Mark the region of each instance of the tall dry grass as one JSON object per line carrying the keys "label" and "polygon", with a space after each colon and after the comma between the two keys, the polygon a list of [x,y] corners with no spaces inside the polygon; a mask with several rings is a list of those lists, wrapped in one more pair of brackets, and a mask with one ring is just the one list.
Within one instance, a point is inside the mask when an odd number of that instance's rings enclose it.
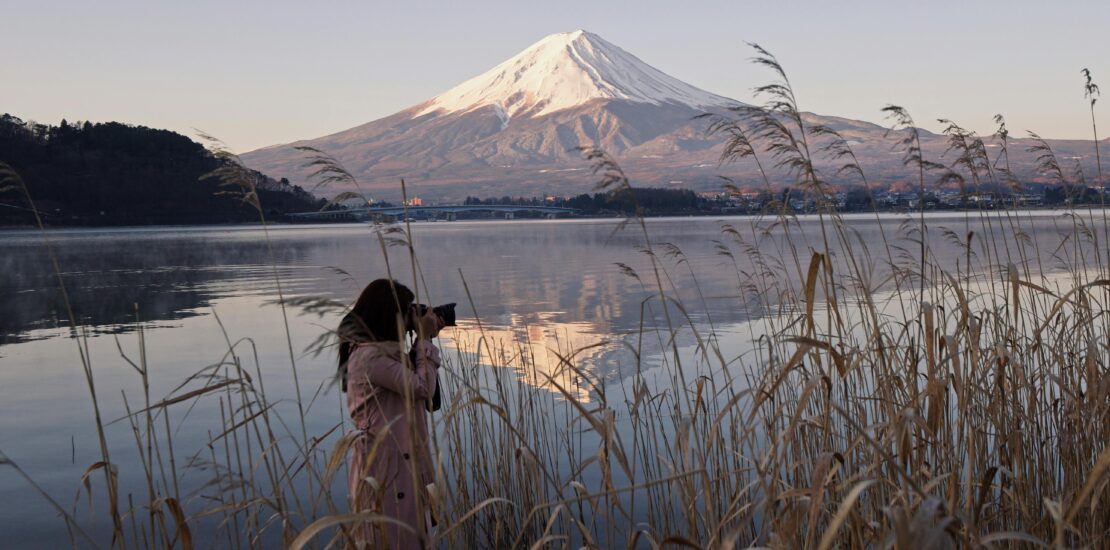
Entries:
{"label": "tall dry grass", "polygon": [[[1102,209],[1071,210],[1059,245],[1049,252],[1030,236],[1032,220],[1024,211],[966,212],[961,230],[930,227],[923,209],[878,243],[868,242],[833,209],[819,161],[831,161],[872,189],[848,142],[832,128],[806,124],[785,70],[770,52],[754,45],[756,63],[770,70],[775,81],[756,90],[768,103],[711,117],[710,130],[726,135],[725,162],[757,162],[768,188],[775,184],[763,167],[776,167],[818,204],[816,223],[797,218],[781,203],[761,216],[724,225],[715,247],[722,260],[736,266],[737,302],[762,314],[744,325],[744,353],[731,355],[713,323],[695,321],[710,297],[689,305],[677,299],[675,280],[696,275],[683,253],[636,215],[624,225],[635,230],[648,272],[619,266],[646,289],[639,331],[616,342],[635,359],[624,376],[612,381],[585,367],[582,349],[553,349],[564,372],[540,372],[526,349],[507,346],[484,333],[478,303],[467,304],[478,322],[472,339],[457,342],[440,375],[451,401],[433,417],[440,526],[431,544],[441,547],[761,547],[788,548],[1106,547],[1110,542],[1110,364],[1108,234],[1096,231]],[[299,381],[294,398],[300,418],[289,421],[276,412],[281,396],[268,395],[253,342],[226,334],[227,350],[161,400],[145,392],[127,417],[141,471],[117,472],[106,448],[90,362],[81,352],[103,454],[81,481],[87,488],[100,470],[107,486],[112,539],[96,542],[83,531],[77,512],[53,501],[78,544],[120,547],[217,545],[235,548],[343,546],[357,521],[389,522],[370,511],[346,510],[342,471],[353,440],[340,425],[310,434]],[[950,152],[940,159],[925,159],[916,124],[905,108],[891,106],[893,143],[917,177],[920,197],[936,183],[956,183],[969,191],[992,182],[1021,188],[1009,165],[1008,132],[1000,116],[995,158],[976,134],[947,121]],[[435,295],[426,285],[410,226],[377,227],[373,239],[391,276],[407,278],[424,297]],[[218,407],[222,417],[203,450],[175,449],[169,410],[198,405]],[[618,164],[601,150],[582,149],[605,191],[629,192],[632,186]],[[358,184],[341,165],[321,151],[309,150],[309,162],[324,180]],[[337,318],[346,306],[326,300],[278,295],[279,304]],[[229,156],[222,176],[245,200],[258,200],[240,162]],[[203,501],[177,482],[182,468],[206,467],[212,476]],[[1047,143],[1034,135],[1041,171],[1072,184]],[[117,475],[142,477],[148,494],[122,502],[116,489]],[[938,237],[960,249],[960,261],[943,261],[930,246]],[[397,246],[409,257],[411,273],[393,273],[388,252]],[[134,359],[122,355],[149,389],[146,353]],[[334,334],[323,333],[311,349],[330,354]],[[20,188],[19,177],[5,167],[5,182]],[[521,371],[546,387],[521,384]],[[79,325],[73,322],[74,341],[84,351]],[[738,257],[746,255],[754,269],[741,269]],[[297,367],[289,333],[290,368]],[[1044,257],[1067,268],[1051,270]]]}

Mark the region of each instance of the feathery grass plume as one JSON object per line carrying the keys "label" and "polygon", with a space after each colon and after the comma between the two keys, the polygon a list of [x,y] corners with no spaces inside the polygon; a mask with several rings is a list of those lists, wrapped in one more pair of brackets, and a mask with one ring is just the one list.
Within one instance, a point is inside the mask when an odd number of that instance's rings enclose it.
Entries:
{"label": "feathery grass plume", "polygon": [[312,191],[327,186],[333,183],[349,184],[361,190],[357,178],[346,169],[339,161],[329,154],[317,148],[309,146],[298,146],[294,149],[305,154],[307,160],[300,167],[313,170],[308,177],[318,180]]}
{"label": "feathery grass plume", "polygon": [[[814,125],[809,128],[810,134],[816,138],[825,140],[825,144],[818,150],[832,160],[844,162],[837,170],[836,175],[853,175],[859,178],[868,195],[869,204],[874,214],[876,223],[881,223],[872,188],[851,146],[843,136],[834,129],[826,125]],[[885,232],[880,232],[881,239],[886,253],[888,265],[891,271],[892,277],[899,278],[899,271],[896,265],[890,244]],[[904,317],[906,312],[901,293],[903,285],[896,283],[895,290],[899,297],[900,306]],[[842,241],[847,240],[843,234],[844,226],[840,219],[836,217],[837,229],[841,234]],[[858,265],[854,265],[854,271],[857,276],[863,274],[863,269]],[[853,247],[848,247],[848,254],[854,264]],[[862,293],[870,301],[871,294],[869,287]],[[874,304],[870,304],[873,310],[871,315],[877,318],[877,313],[874,309]]]}
{"label": "feathery grass plume", "polygon": [[[1097,84],[1095,84],[1090,70],[1085,68],[1080,71],[1085,80],[1084,87],[1084,97],[1089,100],[1089,107],[1091,119],[1093,144],[1095,152],[1101,210],[1103,210],[1103,236],[1104,242],[1110,243],[1110,220],[1106,220],[1105,211],[1107,206],[1106,197],[1106,183],[1103,177],[1101,162],[1101,155],[1094,107],[1101,92]],[[1110,257],[1107,262],[1110,263]]]}
{"label": "feathery grass plume", "polygon": [[[742,159],[750,158],[755,162],[768,194],[774,198],[775,189],[753,143],[758,140],[766,143],[765,150],[770,153],[774,168],[784,168],[797,179],[802,179],[807,172],[801,149],[792,132],[776,116],[793,117],[795,124],[801,124],[785,72],[775,57],[756,44],[748,44],[758,52],[754,63],[771,68],[780,80],[768,86],[757,88],[757,94],[771,95],[765,107],[739,106],[729,108],[739,116],[739,120],[714,114],[705,114],[698,118],[708,118],[710,122],[707,128],[708,134],[725,133],[727,137],[725,148],[719,160],[720,164],[737,162]],[[802,274],[801,262],[790,235],[791,218],[790,205],[784,192],[783,200],[777,202],[778,208],[772,210],[778,215],[778,221],[785,229],[797,273]],[[739,188],[729,188],[731,181],[726,178],[726,188],[731,192],[738,192]],[[813,185],[803,185],[804,192],[812,192]],[[776,115],[774,109],[782,111],[782,115]],[[765,207],[774,207],[773,202]]]}
{"label": "feathery grass plume", "polygon": [[[706,113],[694,118],[699,119],[708,119],[710,123],[706,129],[707,135],[726,134],[726,139],[724,147],[718,161],[718,166],[735,163],[743,159],[751,158],[755,163],[763,182],[765,191],[769,196],[774,197],[775,189],[748,135],[748,131],[740,120],[712,113]],[[729,177],[719,176],[724,182],[724,188],[729,194],[737,195],[742,192]],[[785,218],[787,205],[784,199],[777,212]],[[767,208],[768,204],[762,207]]]}
{"label": "feathery grass plume", "polygon": [[1085,190],[1087,187],[1087,182],[1084,170],[1082,164],[1079,159],[1074,159],[1072,174],[1072,180],[1078,189]]}
{"label": "feathery grass plume", "polygon": [[1096,156],[1096,163],[1099,179],[1099,184],[1104,185],[1102,174],[1101,161],[1097,128],[1095,117],[1094,108],[1097,100],[1100,95],[1100,90],[1097,84],[1093,83],[1093,78],[1089,69],[1085,68],[1080,71],[1085,78],[1084,89],[1084,98],[1089,99],[1094,147]]}
{"label": "feathery grass plume", "polygon": [[[711,129],[731,133],[730,143],[735,150],[734,158],[738,159],[753,155],[754,149],[751,144],[751,139],[765,142],[765,150],[770,153],[776,168],[783,168],[807,188],[816,184],[811,164],[806,154],[804,140],[804,128],[789,79],[775,56],[757,44],[748,43],[757,53],[751,60],[755,64],[771,69],[778,80],[753,89],[755,97],[765,97],[767,101],[760,107],[743,105],[731,108],[751,127],[747,132],[738,124],[722,120],[710,125]],[[795,126],[799,132],[798,136],[779,119],[785,119]]]}
{"label": "feathery grass plume", "polygon": [[[992,119],[998,126],[993,136],[999,147],[999,152],[992,164],[994,171],[1002,176],[1006,187],[1012,195],[1011,208],[1016,211],[1023,204],[1026,190],[1025,186],[1012,170],[1009,151],[1009,145],[1010,133],[1006,125],[1005,119],[1002,114],[996,114]],[[1032,244],[1033,252],[1039,272],[1043,272],[1043,267],[1040,263],[1041,259],[1040,245],[1038,240],[1031,238],[1030,234],[1022,225],[1022,217],[1017,214],[1014,232],[1021,244],[1018,248],[1020,257],[1019,266],[1025,270],[1025,278],[1032,278],[1031,263],[1027,249],[1029,244]],[[1025,220],[1032,225],[1032,213],[1028,213]]]}
{"label": "feathery grass plume", "polygon": [[[595,190],[616,193],[632,193],[631,183],[616,160],[599,147],[578,146],[572,150],[579,152],[584,160],[591,163],[591,171],[593,175],[600,176],[595,183]],[[642,213],[642,209],[636,211]]]}
{"label": "feathery grass plume", "polygon": [[1004,176],[1006,184],[1012,193],[1017,194],[1024,192],[1024,186],[1020,180],[1014,174],[1010,164],[1009,145],[1009,139],[1010,133],[1006,125],[1005,119],[1002,114],[996,114],[993,118],[994,123],[999,125],[994,134],[999,146],[999,153],[992,165],[993,169]]}
{"label": "feathery grass plume", "polygon": [[635,192],[629,180],[615,159],[599,147],[579,146],[571,149],[580,154],[583,159],[591,164],[591,174],[598,177],[593,189],[609,194],[613,198],[625,198],[633,202],[633,213],[624,219],[613,232],[621,230],[629,223],[636,221],[643,229],[644,223],[644,212],[636,197]]}
{"label": "feathery grass plume", "polygon": [[198,136],[206,143],[206,147],[212,156],[219,162],[219,166],[211,172],[202,175],[200,180],[214,178],[219,180],[221,186],[228,190],[217,193],[234,197],[254,208],[258,213],[260,217],[264,216],[258,192],[258,185],[261,179],[261,174],[247,168],[238,155],[231,152],[223,141],[201,130],[197,130]]}
{"label": "feathery grass plume", "polygon": [[325,205],[321,207],[321,211],[351,199],[360,199],[363,205],[368,204],[370,201],[357,178],[337,159],[322,150],[309,146],[298,146],[294,149],[305,154],[307,159],[300,167],[311,170],[308,178],[316,180],[316,184],[311,188],[312,192],[333,184],[348,185],[354,187],[356,191],[342,191],[327,201]]}
{"label": "feathery grass plume", "polygon": [[1027,151],[1036,155],[1036,169],[1039,174],[1049,177],[1052,182],[1058,185],[1064,186],[1068,186],[1068,180],[1064,176],[1063,170],[1061,169],[1058,158],[1046,140],[1033,131],[1027,131],[1027,135],[1035,142],[1027,148]]}
{"label": "feathery grass plume", "polygon": [[[769,153],[775,168],[783,169],[795,179],[795,183],[801,185],[809,193],[816,193],[817,180],[812,176],[814,168],[805,153],[803,145],[797,135],[781,120],[780,116],[795,122],[792,117],[797,116],[789,102],[780,99],[777,95],[773,95],[763,107],[741,107],[737,109],[752,127],[751,135],[757,140],[764,143],[764,151]],[[756,88],[756,94],[783,94],[779,89],[782,85],[775,84]],[[795,123],[802,125],[799,117]]]}
{"label": "feathery grass plume", "polygon": [[[817,150],[832,161],[844,161],[834,173],[838,176],[845,174],[850,174],[858,177],[866,185],[867,180],[856,156],[851,147],[839,132],[829,126],[818,124],[809,127],[809,131],[812,136],[826,139],[826,143]],[[874,207],[873,196],[871,206]]]}
{"label": "feathery grass plume", "polygon": [[[952,182],[958,183],[965,212],[965,233],[968,237],[967,244],[967,268],[970,277],[971,239],[970,214],[968,202],[969,191],[966,185],[967,179],[963,177],[952,177],[961,171],[970,177],[974,191],[978,192],[982,190],[985,180],[994,181],[994,171],[983,140],[973,132],[962,127],[951,120],[942,118],[937,121],[944,126],[942,133],[947,136],[947,148],[941,157],[955,151],[957,155],[951,166],[937,183],[942,186]],[[987,243],[986,256],[988,267],[992,264],[992,257],[1000,265],[1012,264],[1008,240],[1003,240],[1006,257],[1002,258],[998,251],[993,220],[993,216],[986,216],[980,208],[980,220],[985,227],[988,238],[983,242]]]}
{"label": "feathery grass plume", "polygon": [[[718,161],[718,165],[731,164],[750,157],[755,163],[766,190],[770,194],[774,195],[774,189],[770,179],[748,135],[748,131],[744,127],[741,121],[717,114],[706,113],[694,118],[710,120],[706,130],[707,135],[726,134],[725,144]],[[725,188],[732,193],[739,193],[739,189],[729,179],[721,176],[726,181]]]}
{"label": "feathery grass plume", "polygon": [[[740,106],[737,110],[746,116],[752,125],[755,137],[766,142],[765,150],[776,160],[776,167],[784,168],[792,175],[810,192],[816,194],[820,203],[824,198],[823,182],[815,169],[808,145],[806,128],[799,110],[794,90],[784,69],[775,56],[755,42],[747,44],[757,52],[751,60],[754,64],[770,69],[779,80],[753,89],[754,96],[767,98],[762,107]],[[779,118],[787,120],[794,128],[787,127]]]}
{"label": "feathery grass plume", "polygon": [[[755,96],[767,98],[762,107],[741,106],[737,108],[745,117],[753,128],[756,139],[766,143],[764,150],[771,154],[777,168],[785,169],[812,199],[816,205],[824,258],[828,259],[832,251],[824,217],[829,214],[835,221],[838,217],[829,199],[827,186],[815,167],[808,139],[809,133],[799,110],[794,90],[782,65],[769,51],[755,43],[748,43],[757,54],[750,60],[755,64],[770,69],[777,79],[769,84],[758,86],[753,90]],[[832,280],[832,263],[825,261],[824,266],[823,290],[831,299],[830,304],[838,304],[837,287]],[[843,331],[842,319],[838,311],[834,310],[835,315],[828,318],[827,332],[832,333],[834,326],[839,333]],[[795,263],[802,275],[800,258],[793,252]],[[790,126],[783,123],[780,119],[787,121]]]}
{"label": "feathery grass plume", "polygon": [[643,241],[642,250],[649,258],[651,263],[660,305],[666,321],[669,334],[667,340],[669,342],[676,368],[680,368],[681,362],[679,347],[675,338],[676,330],[671,316],[662,273],[644,217],[644,213],[629,179],[615,159],[599,147],[579,147],[574,149],[582,155],[583,159],[591,163],[591,174],[599,177],[594,188],[621,197],[627,197],[634,205],[633,214],[625,219],[614,229],[614,233],[620,231],[629,223],[634,221],[639,228]]}
{"label": "feathery grass plume", "polygon": [[989,177],[992,172],[992,166],[983,141],[973,132],[962,127],[950,119],[941,118],[937,121],[944,126],[942,132],[948,139],[947,149],[942,156],[946,155],[950,152],[957,152],[958,156],[954,162],[955,166],[965,169],[972,177],[976,184],[980,183],[984,176]]}
{"label": "feathery grass plume", "polygon": [[893,125],[886,133],[887,137],[899,130],[906,132],[905,136],[900,139],[896,148],[900,146],[903,153],[903,166],[915,168],[918,174],[919,227],[920,249],[920,294],[923,300],[927,274],[925,273],[927,229],[924,214],[926,187],[925,172],[943,168],[940,164],[925,159],[921,145],[920,131],[907,109],[897,105],[890,104],[883,108],[882,112],[886,113],[888,119],[893,120]]}
{"label": "feathery grass plume", "polygon": [[[306,453],[310,450],[305,408],[289,324],[286,299],[281,280],[265,214],[256,187],[262,175],[246,167],[239,156],[231,152],[223,141],[202,131],[198,131],[199,137],[207,143],[208,150],[221,164],[217,169],[201,177],[205,179],[212,177],[218,178],[223,186],[231,188],[227,193],[254,207],[258,213],[270,261],[270,265],[282,316],[287,352],[294,381],[303,449]],[[314,492],[313,480],[311,476],[308,476],[308,492]],[[306,454],[304,458],[306,465],[311,459],[311,455]],[[313,510],[316,504],[312,502]]]}
{"label": "feathery grass plume", "polygon": [[718,160],[718,164],[734,163],[745,158],[752,157],[757,164],[765,182],[770,183],[756,154],[755,149],[749,138],[748,133],[739,120],[713,113],[703,113],[694,119],[707,119],[709,123],[706,128],[706,135],[726,134],[726,141]]}
{"label": "feathery grass plume", "polygon": [[1012,175],[1012,171],[1009,168],[1008,142],[1010,133],[1006,126],[1005,117],[1000,113],[996,113],[992,119],[998,126],[993,136],[998,138],[1000,146],[1000,152],[995,161],[994,166],[996,170],[1003,170],[1007,173]]}

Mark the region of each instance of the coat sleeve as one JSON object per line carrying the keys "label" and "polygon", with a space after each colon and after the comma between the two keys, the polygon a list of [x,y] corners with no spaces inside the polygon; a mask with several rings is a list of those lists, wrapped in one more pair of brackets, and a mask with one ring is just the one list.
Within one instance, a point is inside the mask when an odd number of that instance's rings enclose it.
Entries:
{"label": "coat sleeve", "polygon": [[368,383],[388,389],[399,394],[404,394],[407,390],[411,391],[414,398],[420,400],[428,400],[434,395],[436,386],[436,371],[440,364],[440,356],[438,348],[428,340],[418,340],[415,346],[416,352],[416,362],[415,367],[410,369],[403,361],[391,360],[379,362],[367,370]]}

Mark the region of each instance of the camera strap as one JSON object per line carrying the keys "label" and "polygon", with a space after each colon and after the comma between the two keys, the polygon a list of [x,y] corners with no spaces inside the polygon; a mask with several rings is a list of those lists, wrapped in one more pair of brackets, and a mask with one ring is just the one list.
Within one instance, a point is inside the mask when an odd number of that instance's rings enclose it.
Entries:
{"label": "camera strap", "polygon": [[434,393],[432,398],[430,401],[426,401],[426,407],[429,412],[434,412],[440,410],[442,405],[441,390],[441,386],[438,372],[436,372],[436,384]]}

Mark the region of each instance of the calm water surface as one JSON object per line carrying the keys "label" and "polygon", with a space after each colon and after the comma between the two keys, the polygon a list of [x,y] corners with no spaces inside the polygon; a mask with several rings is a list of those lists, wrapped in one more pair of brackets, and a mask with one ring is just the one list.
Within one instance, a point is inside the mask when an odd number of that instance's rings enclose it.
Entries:
{"label": "calm water surface", "polygon": [[[112,421],[143,405],[139,378],[129,363],[144,354],[152,376],[152,401],[170,395],[190,374],[222,360],[229,339],[249,338],[256,348],[268,396],[295,396],[281,310],[276,304],[275,270],[286,297],[318,297],[350,304],[366,281],[389,274],[409,284],[414,278],[405,247],[381,242],[370,225],[278,226],[269,230],[272,257],[261,228],[223,227],[51,231],[48,235],[92,364],[103,417]],[[460,327],[445,334],[444,345],[472,341],[478,318],[487,336],[510,349],[528,349],[510,368],[519,369],[525,382],[543,384],[526,373],[532,369],[555,372],[552,350],[562,352],[625,337],[659,311],[650,308],[655,281],[637,228],[614,232],[616,220],[523,221],[414,223],[422,302],[457,302]],[[82,472],[99,458],[88,388],[82,373],[78,341],[69,337],[68,317],[41,233],[5,230],[0,239],[0,450],[29,474],[63,506],[75,508],[80,518],[104,517],[104,509],[89,510],[84,494],[78,494]],[[690,323],[728,343],[750,337],[739,333],[742,323],[762,313],[754,303],[740,298],[739,286],[756,265],[733,234],[721,230],[727,223],[749,242],[755,239],[751,218],[717,219],[650,219],[648,230],[656,244],[665,286],[686,305]],[[326,432],[344,417],[338,391],[330,386],[335,356],[304,351],[336,322],[335,316],[291,308],[288,321],[312,434]],[[8,468],[0,471],[0,546],[33,548],[68,544],[63,524],[50,507]],[[903,216],[849,218],[857,253],[867,248],[878,273],[884,271],[883,235],[896,247],[896,255],[912,257],[917,246],[904,239]],[[1058,263],[1050,253],[1072,223],[1061,213],[1041,212],[1025,221],[1029,250],[1040,246],[1046,271]],[[175,426],[188,413],[188,427],[175,433],[174,445],[184,456],[202,449],[219,421],[219,410],[198,408],[174,413]],[[963,214],[930,215],[930,244],[941,261],[959,262],[964,253],[940,228],[965,235]],[[614,342],[580,355],[582,363],[606,380],[619,380],[628,361]],[[109,439],[116,456],[134,456],[134,437],[125,421],[109,427]],[[796,232],[803,264],[808,263],[807,243],[816,247],[821,235],[815,223],[805,220]],[[995,223],[1003,248],[1019,245],[1000,218]],[[140,480],[123,479],[123,491],[145,496]],[[94,478],[93,495],[104,490],[99,473]],[[105,526],[89,522],[91,532],[103,534]],[[984,225],[974,216],[972,224],[981,235]],[[588,391],[576,389],[582,399],[591,399]]]}

